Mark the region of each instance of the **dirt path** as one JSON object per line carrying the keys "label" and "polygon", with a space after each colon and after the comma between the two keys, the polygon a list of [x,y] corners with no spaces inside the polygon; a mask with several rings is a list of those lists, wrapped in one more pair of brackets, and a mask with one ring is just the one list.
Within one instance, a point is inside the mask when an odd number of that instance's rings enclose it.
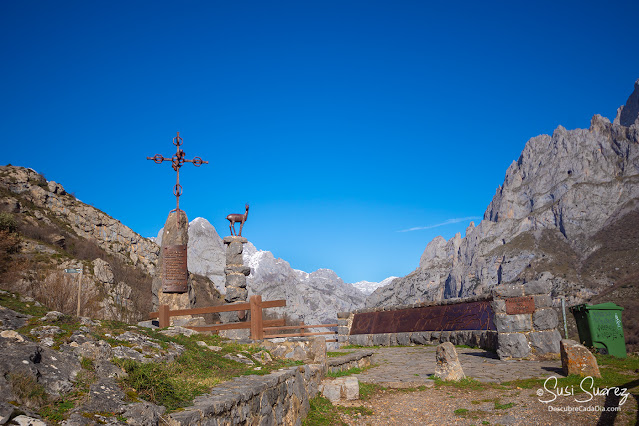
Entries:
{"label": "dirt path", "polygon": [[[637,402],[633,396],[628,397],[618,411],[601,414],[606,405],[606,396],[594,396],[591,401],[579,402],[589,397],[583,393],[556,397],[555,401],[543,402],[553,397],[549,392],[534,388],[526,389],[509,386],[486,386],[482,389],[468,389],[449,386],[435,386],[429,376],[435,372],[435,347],[430,346],[414,347],[395,347],[375,349],[372,363],[378,365],[355,376],[363,383],[374,383],[390,389],[377,393],[367,400],[354,402],[349,406],[364,407],[372,411],[371,415],[342,415],[343,421],[350,425],[494,425],[631,425],[638,424]],[[560,360],[542,361],[501,361],[494,354],[478,349],[457,348],[460,361],[467,376],[482,382],[502,383],[516,379],[562,377]],[[426,390],[417,391],[413,389],[421,386]]]}
{"label": "dirt path", "polygon": [[443,388],[409,392],[395,390],[383,391],[367,401],[359,401],[351,405],[366,407],[372,411],[373,415],[357,416],[342,415],[342,420],[349,425],[511,425],[634,425],[637,421],[637,403],[631,396],[614,417],[607,416],[599,423],[603,413],[599,411],[549,411],[549,407],[578,410],[605,406],[605,397],[598,397],[587,403],[576,403],[573,398],[563,398],[559,404],[545,404],[539,401],[535,392],[530,389],[471,391],[453,388]]}

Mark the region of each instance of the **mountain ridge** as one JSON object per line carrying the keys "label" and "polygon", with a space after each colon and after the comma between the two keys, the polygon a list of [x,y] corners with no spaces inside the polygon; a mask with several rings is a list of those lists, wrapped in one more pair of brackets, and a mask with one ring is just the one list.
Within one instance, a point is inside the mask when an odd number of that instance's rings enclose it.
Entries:
{"label": "mountain ridge", "polygon": [[598,114],[593,117],[588,129],[567,130],[561,125],[550,135],[540,135],[530,139],[517,160],[508,167],[503,184],[498,187],[484,214],[483,220],[476,226],[471,222],[464,237],[459,233],[449,240],[437,237],[428,243],[420,259],[419,266],[411,273],[375,290],[367,299],[366,306],[376,307],[468,296],[488,292],[493,285],[528,280],[542,277],[553,284],[553,296],[568,295],[570,303],[581,303],[613,284],[614,268],[629,269],[638,265],[632,258],[639,258],[639,244],[628,236],[620,236],[626,239],[629,253],[618,250],[615,260],[619,265],[601,264],[593,270],[597,258],[607,256],[602,250],[602,231],[636,212],[639,202],[639,83],[637,79],[633,92],[624,106],[620,108],[613,123]]}

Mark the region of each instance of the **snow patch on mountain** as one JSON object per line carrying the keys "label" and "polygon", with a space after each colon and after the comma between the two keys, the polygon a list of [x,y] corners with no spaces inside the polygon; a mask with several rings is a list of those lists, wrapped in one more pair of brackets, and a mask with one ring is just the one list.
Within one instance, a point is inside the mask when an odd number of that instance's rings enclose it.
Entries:
{"label": "snow patch on mountain", "polygon": [[351,284],[354,287],[359,290],[367,296],[373,293],[377,288],[385,286],[391,283],[394,279],[399,278],[395,276],[391,276],[379,282],[361,281]]}

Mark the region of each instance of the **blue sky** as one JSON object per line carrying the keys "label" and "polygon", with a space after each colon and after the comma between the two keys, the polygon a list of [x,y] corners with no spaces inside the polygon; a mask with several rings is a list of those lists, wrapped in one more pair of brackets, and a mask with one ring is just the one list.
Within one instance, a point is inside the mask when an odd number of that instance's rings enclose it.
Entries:
{"label": "blue sky", "polygon": [[179,203],[191,219],[200,216],[209,220],[222,236],[228,235],[227,213],[243,212],[246,201],[252,206],[243,234],[257,246],[308,272],[321,268],[332,268],[348,283],[411,273],[427,243],[438,234],[447,238],[464,231],[472,217],[480,218],[512,161],[517,159],[527,140],[562,125],[569,129],[586,127],[595,112],[611,118],[628,97],[639,74],[636,22],[639,2],[474,2],[380,1],[174,2],[150,1],[0,1],[1,70],[0,130],[4,140],[0,163],[31,167],[144,236],[155,236],[175,203],[172,191],[176,176],[168,163],[157,165],[145,157],[174,154],[173,137],[180,130],[187,158],[199,156],[210,163],[197,169],[188,163],[180,170],[184,192]]}

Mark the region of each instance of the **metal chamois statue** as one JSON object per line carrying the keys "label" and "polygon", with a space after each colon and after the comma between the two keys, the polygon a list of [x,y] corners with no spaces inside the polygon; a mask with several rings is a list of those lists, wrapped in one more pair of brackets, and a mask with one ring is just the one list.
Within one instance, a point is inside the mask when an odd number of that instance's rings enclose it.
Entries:
{"label": "metal chamois statue", "polygon": [[[245,206],[246,210],[244,214],[231,214],[227,215],[226,219],[230,221],[229,227],[231,231],[231,235],[236,236],[242,236],[242,229],[245,222],[247,220],[249,208],[248,202]],[[239,234],[236,234],[234,226],[236,221],[240,223],[240,229]]]}

